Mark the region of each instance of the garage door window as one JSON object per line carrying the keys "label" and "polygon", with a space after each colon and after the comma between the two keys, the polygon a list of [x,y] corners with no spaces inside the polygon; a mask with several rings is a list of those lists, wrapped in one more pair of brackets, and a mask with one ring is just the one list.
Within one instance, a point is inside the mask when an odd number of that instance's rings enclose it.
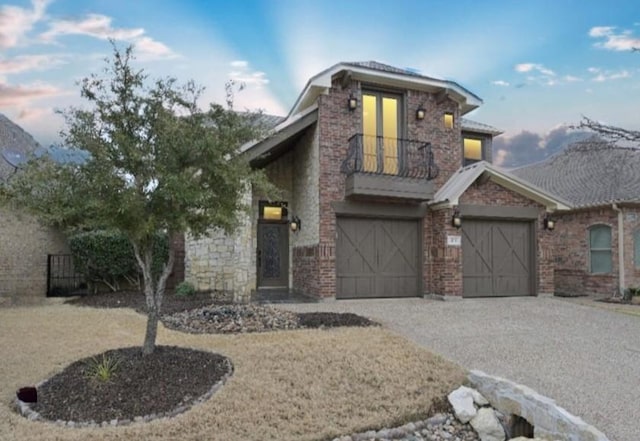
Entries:
{"label": "garage door window", "polygon": [[611,227],[603,225],[597,225],[599,226],[594,226],[589,229],[590,257],[590,272],[595,274],[600,273],[610,273],[612,270],[611,234]]}

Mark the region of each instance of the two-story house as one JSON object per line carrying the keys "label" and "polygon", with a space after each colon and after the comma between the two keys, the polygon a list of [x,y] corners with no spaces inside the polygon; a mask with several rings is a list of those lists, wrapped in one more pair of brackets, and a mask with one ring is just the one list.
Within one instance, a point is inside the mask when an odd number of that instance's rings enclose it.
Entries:
{"label": "two-story house", "polygon": [[491,139],[501,132],[489,126],[462,118],[482,104],[482,99],[455,82],[436,79],[375,62],[341,62],[310,78],[287,117],[276,126],[270,136],[251,145],[244,152],[254,167],[263,168],[269,178],[283,190],[279,201],[270,201],[253,192],[245,196],[252,209],[231,237],[215,231],[210,238],[186,241],[186,278],[200,289],[232,290],[243,299],[254,289],[284,288],[322,299],[376,297],[437,296],[495,296],[553,294],[553,232],[547,229],[549,212],[566,208],[566,202],[531,184],[492,165]]}

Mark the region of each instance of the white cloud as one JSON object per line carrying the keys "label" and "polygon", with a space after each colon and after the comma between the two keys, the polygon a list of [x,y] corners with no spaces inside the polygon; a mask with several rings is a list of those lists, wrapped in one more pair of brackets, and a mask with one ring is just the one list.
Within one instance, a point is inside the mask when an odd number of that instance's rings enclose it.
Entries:
{"label": "white cloud", "polygon": [[566,81],[569,82],[576,82],[583,81],[583,79],[582,78],[570,75],[566,75],[562,78]]}
{"label": "white cloud", "polygon": [[264,72],[250,70],[248,61],[233,61],[229,65],[234,69],[229,74],[230,79],[239,84],[247,86],[253,85],[259,88],[269,83],[269,81]]}
{"label": "white cloud", "polygon": [[586,70],[591,73],[596,73],[600,72],[601,69],[599,68],[594,67],[590,67]]}
{"label": "white cloud", "polygon": [[590,29],[589,36],[596,38],[603,39],[603,41],[595,42],[594,46],[603,49],[615,51],[629,51],[635,48],[640,48],[640,38],[633,36],[633,32],[628,30],[616,31],[617,27],[607,26],[598,26]]}
{"label": "white cloud", "polygon": [[53,54],[48,54],[46,55],[25,55],[17,56],[13,58],[5,59],[0,58],[0,74],[15,74],[23,72],[48,70],[66,63],[66,56]]}
{"label": "white cloud", "polygon": [[520,73],[537,72],[544,75],[549,76],[554,76],[556,75],[554,71],[545,67],[541,64],[533,63],[520,63],[515,66],[515,71]]}
{"label": "white cloud", "polygon": [[167,59],[176,58],[178,55],[167,46],[164,44],[149,37],[144,36],[134,40],[137,57],[142,60],[161,59]]}
{"label": "white cloud", "polygon": [[3,82],[0,86],[0,107],[25,106],[31,101],[60,95],[64,93],[62,90],[52,85],[44,83],[36,83],[29,85],[11,85]]}
{"label": "white cloud", "polygon": [[510,85],[511,84],[503,80],[495,80],[497,81],[492,81],[492,84],[495,85],[499,86],[506,87]]}
{"label": "white cloud", "polygon": [[618,72],[608,71],[599,71],[598,75],[592,78],[592,81],[599,82],[629,78],[632,77],[628,70],[623,70]]}
{"label": "white cloud", "polygon": [[17,119],[21,121],[41,121],[45,117],[51,117],[55,114],[53,108],[47,107],[25,107],[20,109],[18,115]]}
{"label": "white cloud", "polygon": [[112,18],[101,14],[89,14],[82,19],[72,20],[56,20],[51,22],[49,30],[39,36],[44,40],[50,42],[61,36],[68,35],[81,35],[103,40],[111,39],[127,41],[135,45],[136,49],[136,55],[139,59],[144,60],[169,59],[176,58],[178,55],[165,44],[153,39],[145,34],[144,28],[117,28],[112,26]]}
{"label": "white cloud", "polygon": [[589,36],[594,37],[603,37],[612,34],[615,27],[607,26],[595,26],[597,27],[592,27],[589,31]]}
{"label": "white cloud", "polygon": [[83,35],[105,40],[109,38],[119,40],[129,40],[137,37],[141,37],[145,32],[143,28],[119,29],[111,27],[112,18],[101,14],[89,14],[86,18],[78,20],[56,20],[51,23],[49,30],[41,35],[44,40],[51,41],[57,37],[63,35]]}
{"label": "white cloud", "polygon": [[32,8],[28,9],[7,5],[0,6],[0,48],[7,49],[21,44],[26,35],[33,27],[38,22],[44,17],[46,8],[50,0],[32,0],[31,4]]}

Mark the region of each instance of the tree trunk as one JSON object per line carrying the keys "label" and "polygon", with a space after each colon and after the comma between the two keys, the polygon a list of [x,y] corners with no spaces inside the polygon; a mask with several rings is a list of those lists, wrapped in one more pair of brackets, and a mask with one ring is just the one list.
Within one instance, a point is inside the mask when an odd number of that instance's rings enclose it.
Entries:
{"label": "tree trunk", "polygon": [[152,272],[153,252],[153,241],[148,241],[143,244],[136,243],[132,241],[136,259],[143,273],[143,284],[147,308],[147,323],[143,348],[143,355],[150,355],[155,349],[158,323],[160,316],[161,308],[167,280],[173,268],[175,259],[175,251],[172,239],[172,235],[169,235],[169,254],[168,259],[163,268],[163,270],[156,283],[155,283]]}

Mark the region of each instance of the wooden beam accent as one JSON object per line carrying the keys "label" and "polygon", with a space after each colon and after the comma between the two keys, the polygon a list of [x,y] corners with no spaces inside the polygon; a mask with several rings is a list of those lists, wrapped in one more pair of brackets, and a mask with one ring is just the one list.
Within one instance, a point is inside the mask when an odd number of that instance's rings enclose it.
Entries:
{"label": "wooden beam accent", "polygon": [[343,90],[349,86],[351,82],[352,76],[352,71],[350,70],[346,70],[343,75],[342,78],[341,82],[341,86]]}
{"label": "wooden beam accent", "polygon": [[449,99],[448,89],[445,89],[436,94],[435,99],[437,104],[441,104],[445,102]]}

